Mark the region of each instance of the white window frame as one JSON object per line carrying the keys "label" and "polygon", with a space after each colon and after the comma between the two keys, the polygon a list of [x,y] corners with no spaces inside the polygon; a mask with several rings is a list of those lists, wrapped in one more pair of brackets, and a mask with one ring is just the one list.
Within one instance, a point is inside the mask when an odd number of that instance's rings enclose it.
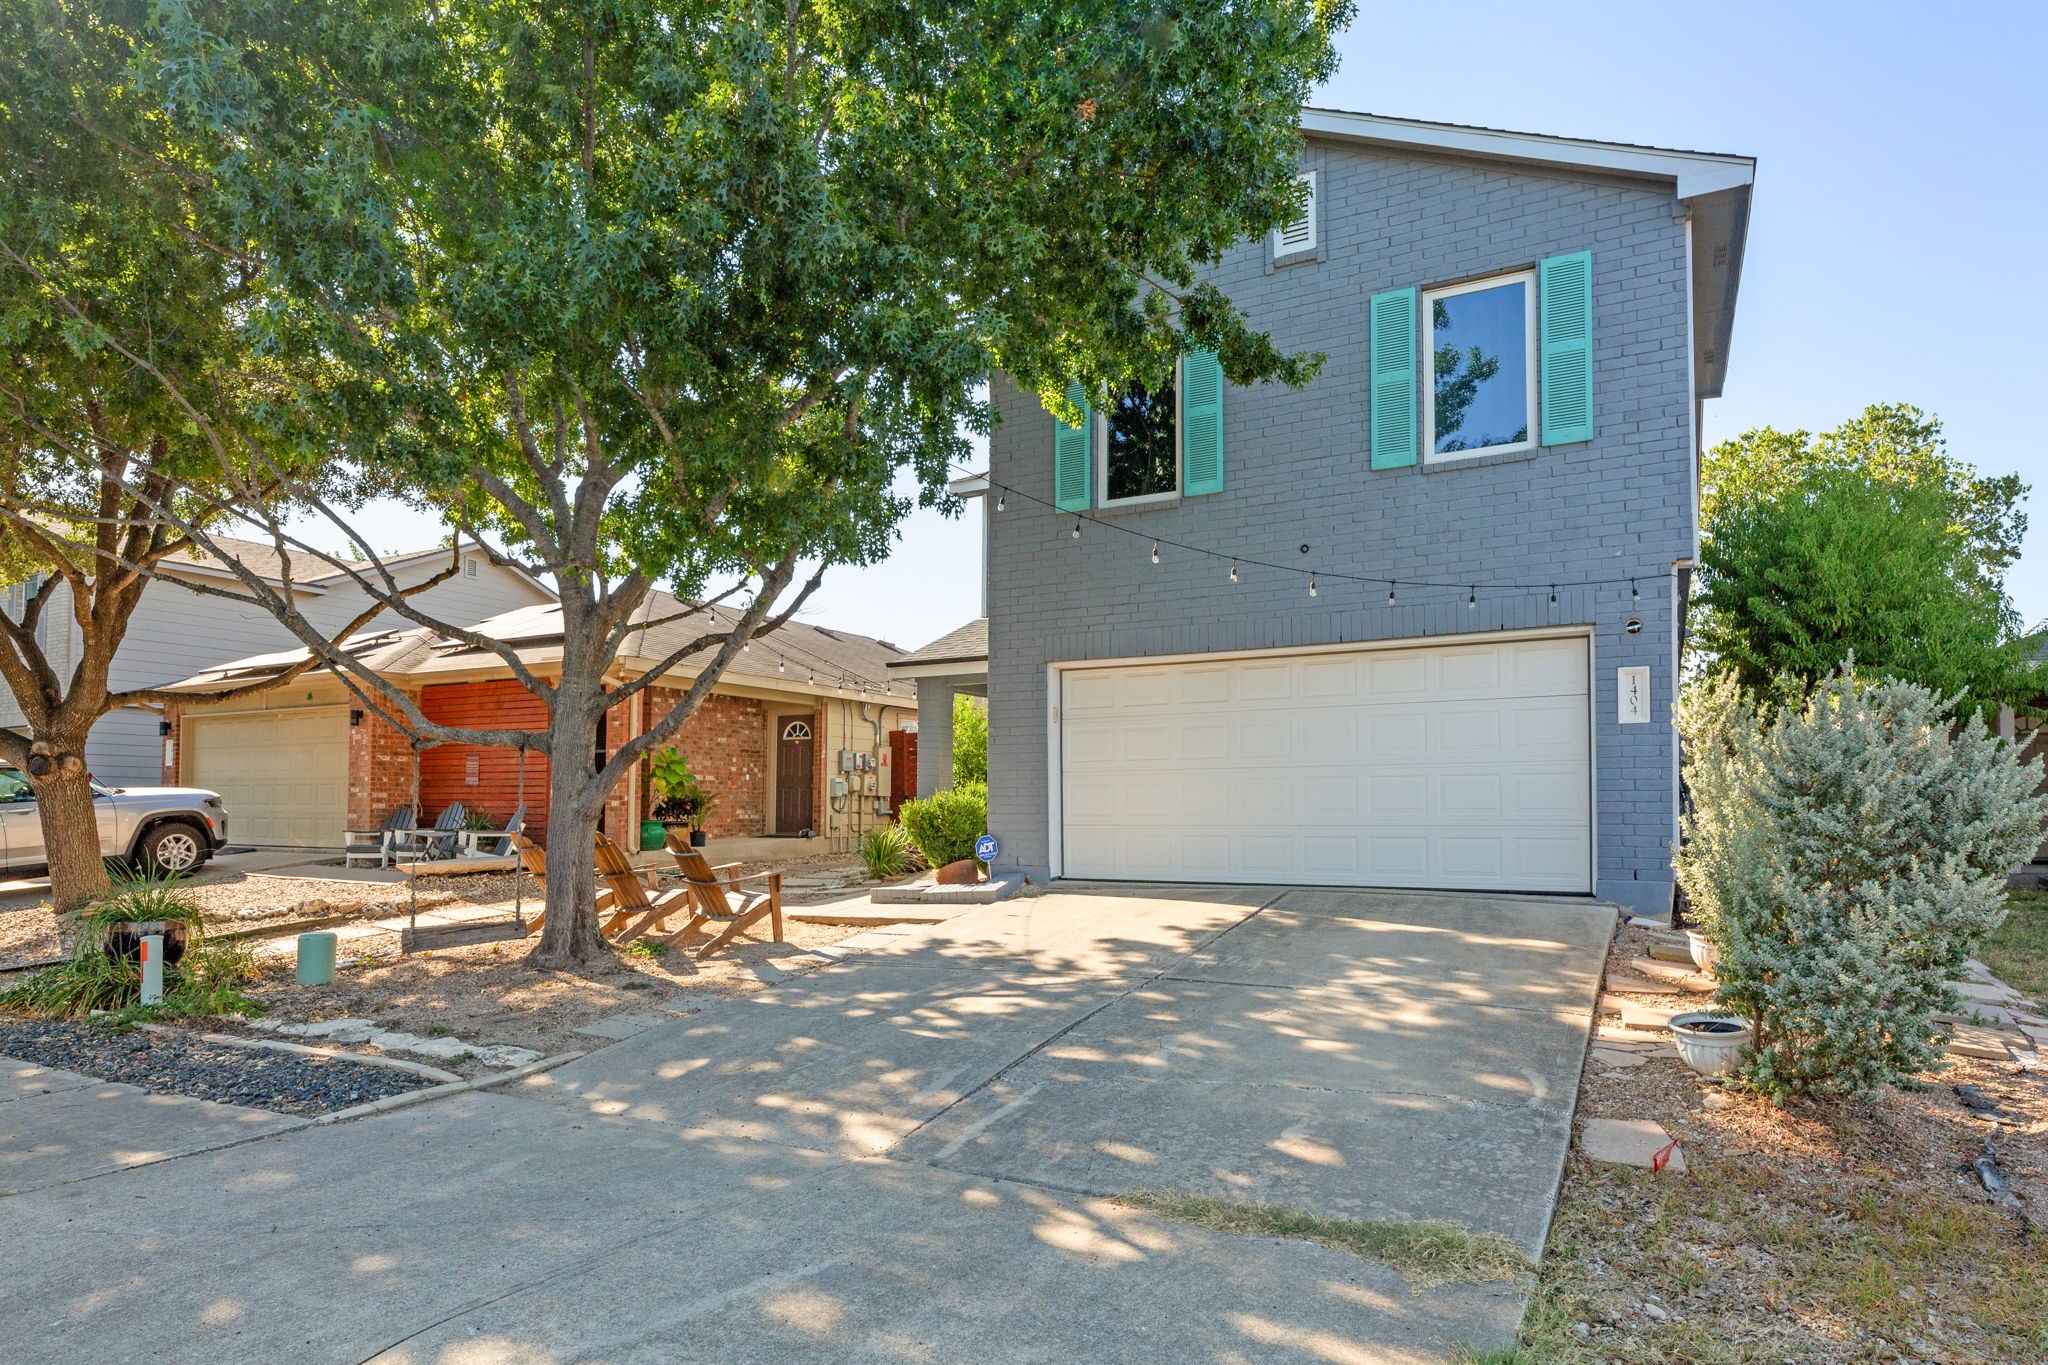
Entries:
{"label": "white window frame", "polygon": [[1305,218],[1308,231],[1305,243],[1289,246],[1284,241],[1284,227],[1274,229],[1271,235],[1271,248],[1275,261],[1305,256],[1317,252],[1319,244],[1319,176],[1316,170],[1306,170],[1296,175],[1296,183],[1306,183],[1308,191],[1305,201]]}
{"label": "white window frame", "polygon": [[[1420,395],[1423,463],[1438,464],[1537,450],[1539,443],[1539,416],[1537,334],[1537,271],[1533,269],[1509,272],[1459,284],[1423,290],[1420,300],[1421,328],[1421,367],[1427,382]],[[1488,290],[1519,282],[1525,285],[1525,361],[1528,438],[1522,442],[1494,445],[1476,449],[1439,453],[1435,450],[1434,397],[1435,392],[1433,306],[1435,300]]]}
{"label": "white window frame", "polygon": [[1185,483],[1184,462],[1184,386],[1181,361],[1176,359],[1173,380],[1175,399],[1175,486],[1171,491],[1116,499],[1109,498],[1109,475],[1107,459],[1107,413],[1094,414],[1093,425],[1096,487],[1101,490],[1100,510],[1131,508],[1177,501],[1182,497]]}

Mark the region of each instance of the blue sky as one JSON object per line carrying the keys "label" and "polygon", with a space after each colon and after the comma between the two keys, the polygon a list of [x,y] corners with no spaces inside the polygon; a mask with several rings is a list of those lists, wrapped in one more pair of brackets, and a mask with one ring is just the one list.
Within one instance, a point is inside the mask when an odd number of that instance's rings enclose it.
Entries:
{"label": "blue sky", "polygon": [[[1758,425],[1826,429],[1876,401],[1909,401],[1944,419],[1952,453],[1991,473],[2016,470],[2039,490],[2030,501],[2036,523],[2007,587],[2028,623],[2048,617],[2048,423],[2048,385],[2032,375],[2047,315],[2048,81],[2039,67],[2048,39],[2048,11],[2015,0],[1944,10],[1925,4],[1731,1],[1703,10],[1669,4],[1584,0],[1566,10],[1472,0],[1453,8],[1367,3],[1340,44],[1345,62],[1317,104],[1398,116],[1757,156],[1758,178],[1725,397],[1706,404],[1706,439],[1721,439]],[[882,566],[831,575],[806,617],[918,646],[978,612],[979,514],[948,520],[926,512],[907,521],[899,550]],[[371,522],[380,548],[432,543],[432,528],[388,508]]]}

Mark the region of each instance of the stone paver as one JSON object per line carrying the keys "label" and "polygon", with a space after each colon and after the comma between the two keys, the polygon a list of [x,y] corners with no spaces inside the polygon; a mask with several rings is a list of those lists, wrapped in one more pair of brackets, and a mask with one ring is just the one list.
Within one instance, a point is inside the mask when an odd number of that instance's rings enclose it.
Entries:
{"label": "stone paver", "polygon": [[1672,1135],[1656,1122],[1645,1120],[1621,1120],[1600,1118],[1588,1120],[1583,1126],[1579,1144],[1581,1152],[1590,1159],[1615,1164],[1623,1164],[1649,1169],[1666,1148],[1671,1148],[1661,1169],[1666,1173],[1681,1173],[1686,1169],[1682,1148],[1671,1147]]}
{"label": "stone paver", "polygon": [[[386,1052],[407,1053],[443,1061],[471,1056],[494,1068],[511,1069],[542,1058],[542,1052],[512,1045],[470,1043],[454,1036],[430,1038],[385,1028],[371,1018],[343,1018],[302,1023],[282,1022],[263,1019],[242,1019],[246,1026],[283,1035],[339,1045],[368,1044]],[[667,1016],[653,1016],[658,1023]]]}

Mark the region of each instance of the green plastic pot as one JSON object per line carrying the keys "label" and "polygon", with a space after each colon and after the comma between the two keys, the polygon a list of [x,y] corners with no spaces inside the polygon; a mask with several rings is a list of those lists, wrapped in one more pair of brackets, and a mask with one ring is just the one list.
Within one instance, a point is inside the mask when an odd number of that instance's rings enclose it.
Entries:
{"label": "green plastic pot", "polygon": [[643,821],[640,827],[640,847],[643,851],[661,849],[665,846],[667,834],[666,828],[661,822],[650,819]]}

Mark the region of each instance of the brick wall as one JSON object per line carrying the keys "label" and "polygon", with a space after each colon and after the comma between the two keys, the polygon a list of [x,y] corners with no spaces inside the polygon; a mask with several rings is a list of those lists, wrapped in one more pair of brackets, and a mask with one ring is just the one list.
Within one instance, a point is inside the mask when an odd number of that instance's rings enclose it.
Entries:
{"label": "brick wall", "polygon": [[[351,724],[349,737],[348,828],[371,829],[378,828],[393,809],[414,802],[414,752],[408,739],[399,730],[366,709],[359,724]],[[438,809],[422,799],[431,811],[421,819],[431,818],[431,812]]]}
{"label": "brick wall", "polygon": [[[764,703],[755,699],[712,694],[686,720],[671,743],[684,754],[697,778],[719,798],[707,821],[706,830],[713,837],[754,837],[770,832],[767,798],[769,753]],[[647,688],[644,726],[655,724],[682,698],[679,689]],[[655,802],[648,784],[648,764],[641,764],[642,811],[651,811]]]}
{"label": "brick wall", "polygon": [[[1246,568],[1232,586],[1224,562],[1174,553],[1153,567],[1144,540],[1099,530],[1071,539],[1069,519],[1018,497],[989,521],[991,827],[1003,836],[1002,866],[1044,876],[1048,870],[1048,662],[1291,647],[1578,624],[1594,629],[1597,893],[1651,911],[1668,905],[1675,799],[1675,741],[1667,720],[1676,670],[1671,565],[1693,552],[1691,404],[1685,225],[1669,188],[1320,144],[1322,243],[1312,260],[1270,268],[1263,241],[1231,249],[1212,276],[1282,348],[1326,352],[1324,373],[1299,392],[1273,385],[1227,389],[1224,491],[1142,510],[1094,513],[1152,535],[1267,561],[1461,583],[1468,577],[1536,583],[1639,575],[1641,633],[1622,633],[1632,608],[1629,585],[1557,590],[1481,591],[1477,611],[1466,609],[1467,589],[1402,587],[1392,609],[1383,586],[1325,580],[1312,600],[1301,576]],[[1368,462],[1368,298],[1376,291],[1473,279],[1586,248],[1594,255],[1596,439],[1509,458],[1373,472]],[[1053,423],[1037,402],[1000,377],[991,390],[1003,419],[990,441],[993,479],[1051,502]],[[1615,714],[1614,668],[1650,666],[1654,723],[1621,727]]]}

